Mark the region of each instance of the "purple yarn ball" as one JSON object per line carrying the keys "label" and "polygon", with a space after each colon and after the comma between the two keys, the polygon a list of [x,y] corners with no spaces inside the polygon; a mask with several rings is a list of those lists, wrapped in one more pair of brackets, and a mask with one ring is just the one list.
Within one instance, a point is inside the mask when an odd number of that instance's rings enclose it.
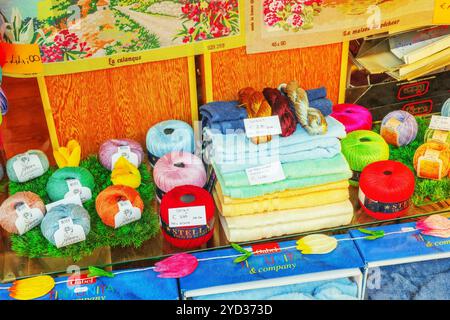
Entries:
{"label": "purple yarn ball", "polygon": [[418,132],[418,125],[416,120],[414,116],[407,112],[402,110],[398,110],[389,113],[383,118],[381,126],[382,128],[390,124],[388,123],[393,117],[398,121],[395,121],[397,124],[398,139],[397,146],[403,146],[407,145],[413,141],[416,137]]}
{"label": "purple yarn ball", "polygon": [[99,153],[99,159],[101,164],[107,169],[111,171],[112,169],[112,159],[114,154],[118,152],[119,147],[129,146],[131,152],[137,155],[138,161],[138,167],[142,163],[143,155],[143,150],[140,144],[134,140],[128,139],[111,139],[106,141],[100,146]]}

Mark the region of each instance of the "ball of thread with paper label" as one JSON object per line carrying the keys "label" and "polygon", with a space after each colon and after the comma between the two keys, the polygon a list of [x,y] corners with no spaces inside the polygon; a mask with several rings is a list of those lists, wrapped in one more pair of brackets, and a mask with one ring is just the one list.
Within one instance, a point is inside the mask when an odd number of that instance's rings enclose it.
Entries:
{"label": "ball of thread with paper label", "polygon": [[142,214],[144,208],[144,204],[138,192],[134,189],[130,187],[126,186],[118,185],[110,186],[99,193],[96,199],[96,210],[99,216],[105,225],[115,228],[117,227],[116,222],[116,217],[120,212],[119,202],[126,202],[128,201],[131,206],[139,209]]}
{"label": "ball of thread with paper label", "polygon": [[413,161],[417,176],[423,178],[428,179],[439,180],[446,177],[449,173],[450,169],[450,149],[448,145],[444,143],[436,141],[430,141],[420,146],[415,152]]}
{"label": "ball of thread with paper label", "polygon": [[7,162],[6,167],[6,171],[9,179],[14,182],[26,182],[41,176],[48,170],[49,166],[49,162],[47,157],[42,151],[38,150],[30,150],[24,153],[19,154],[11,158]]}
{"label": "ball of thread with paper label", "polygon": [[215,208],[213,198],[205,189],[191,185],[185,185],[177,187],[166,193],[162,199],[160,209],[161,228],[164,237],[169,243],[178,248],[189,249],[200,247],[212,237],[214,229],[214,218]]}
{"label": "ball of thread with paper label", "polygon": [[43,202],[39,196],[35,193],[26,191],[27,192],[20,192],[16,193],[5,200],[0,207],[0,224],[7,232],[16,234],[20,233],[17,226],[16,222],[19,217],[19,207],[25,205],[30,209],[39,209],[43,216],[46,213],[45,206]]}
{"label": "ball of thread with paper label", "polygon": [[149,129],[146,136],[146,145],[148,152],[149,160],[152,166],[155,165],[159,158],[173,151],[181,151],[190,153],[194,153],[194,133],[192,127],[184,121],[176,120],[168,120],[156,124]]}
{"label": "ball of thread with paper label", "polygon": [[46,186],[46,190],[49,197],[52,201],[57,201],[73,194],[80,194],[80,197],[83,202],[90,200],[89,194],[92,197],[92,192],[95,186],[94,176],[86,169],[82,167],[65,167],[55,171],[50,177]]}
{"label": "ball of thread with paper label", "polygon": [[111,139],[106,141],[100,146],[99,153],[99,159],[101,164],[107,169],[111,171],[113,168],[113,161],[117,161],[121,156],[123,156],[134,165],[138,167],[141,165],[143,157],[143,150],[141,145],[137,142],[133,140],[129,139]]}
{"label": "ball of thread with paper label", "polygon": [[407,112],[402,110],[398,110],[389,113],[383,118],[380,132],[381,136],[385,139],[388,144],[393,145],[398,147],[407,145],[413,141],[416,137],[418,132],[418,125],[416,120],[414,116]]}
{"label": "ball of thread with paper label", "polygon": [[350,184],[354,186],[358,186],[359,177],[363,169],[369,164],[375,162],[389,159],[389,146],[381,136],[373,131],[365,130],[360,130],[349,133],[341,142],[342,152],[350,166],[350,167],[353,172],[353,176],[350,180]]}
{"label": "ball of thread with paper label", "polygon": [[154,168],[154,179],[156,186],[156,195],[159,201],[165,193],[178,186],[187,185],[192,185],[200,187],[204,187],[206,183],[207,177],[205,168],[201,159],[191,153],[174,151],[160,158],[157,162]]}
{"label": "ball of thread with paper label", "polygon": [[41,231],[44,237],[51,243],[55,245],[56,244],[55,235],[56,231],[61,228],[60,227],[59,221],[66,218],[70,218],[73,224],[74,225],[78,225],[82,227],[85,236],[89,235],[90,229],[90,218],[89,214],[87,210],[81,206],[74,204],[67,204],[65,205],[59,205],[55,207],[48,211],[41,223]]}
{"label": "ball of thread with paper label", "polygon": [[344,125],[347,133],[349,133],[358,130],[372,130],[372,115],[370,111],[365,107],[353,104],[338,104],[333,106],[333,113],[330,115]]}
{"label": "ball of thread with paper label", "polygon": [[415,186],[415,178],[413,173],[406,165],[396,161],[387,160],[385,161],[380,161],[370,164],[364,168],[361,174],[359,185],[359,201],[364,211],[371,216],[379,220],[384,220],[397,218],[403,216],[408,210],[411,204],[411,198],[414,192]]}

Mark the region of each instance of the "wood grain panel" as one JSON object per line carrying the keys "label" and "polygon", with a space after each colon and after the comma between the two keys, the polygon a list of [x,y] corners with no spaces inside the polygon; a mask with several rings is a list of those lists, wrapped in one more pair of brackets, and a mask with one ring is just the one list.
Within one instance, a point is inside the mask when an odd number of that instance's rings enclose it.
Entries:
{"label": "wood grain panel", "polygon": [[42,106],[37,80],[35,78],[25,79],[3,77],[2,85],[9,102],[9,110],[6,116],[4,116],[1,128],[2,137],[4,149],[7,159],[19,153],[24,152],[30,149],[39,149],[45,152],[52,163],[53,159],[52,151],[46,122]]}
{"label": "wood grain panel", "polygon": [[187,62],[187,58],[177,59],[143,64],[113,69],[58,76],[46,77],[46,82],[58,137],[60,144],[65,145],[69,139],[77,139],[82,146],[83,157],[96,152],[103,141],[113,138],[129,138],[137,140],[145,147],[145,138],[147,130],[156,123],[163,120],[174,119],[184,120],[190,124],[191,118]]}
{"label": "wood grain panel", "polygon": [[336,104],[338,100],[342,43],[330,45],[257,54],[247,55],[244,47],[211,54],[212,65],[213,93],[214,100],[227,100],[236,99],[238,90],[249,85],[257,90],[261,90],[266,87],[276,87],[281,83],[296,79],[304,89],[316,88],[323,85],[328,89],[328,97]]}

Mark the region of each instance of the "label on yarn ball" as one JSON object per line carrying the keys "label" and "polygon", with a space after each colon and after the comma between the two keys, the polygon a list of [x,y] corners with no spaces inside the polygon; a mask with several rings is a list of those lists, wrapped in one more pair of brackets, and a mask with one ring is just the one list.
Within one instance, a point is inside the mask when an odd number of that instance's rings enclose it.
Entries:
{"label": "label on yarn ball", "polygon": [[381,128],[381,132],[380,133],[387,143],[393,145],[398,146],[399,144],[399,127],[402,123],[401,121],[393,117],[388,120]]}
{"label": "label on yarn ball", "polygon": [[417,169],[417,176],[421,178],[431,179],[436,180],[440,180],[442,177],[442,172],[443,162],[440,158],[440,151],[431,149],[427,149],[424,154],[418,158]]}
{"label": "label on yarn ball", "polygon": [[16,220],[15,225],[18,231],[19,235],[22,235],[28,231],[39,225],[42,220],[44,216],[42,211],[37,208],[30,208],[26,203],[22,203],[15,208],[18,217]]}
{"label": "label on yarn ball", "polygon": [[59,229],[55,232],[54,237],[57,248],[65,247],[66,246],[80,242],[85,241],[86,237],[82,226],[74,224],[71,218],[69,217],[58,220]]}
{"label": "label on yarn ball", "polygon": [[212,228],[214,224],[214,218],[212,218],[208,224],[200,226],[179,228],[177,227],[171,227],[165,222],[160,219],[160,225],[163,231],[168,235],[174,238],[184,240],[189,240],[199,238],[204,236],[211,232]]}
{"label": "label on yarn ball", "polygon": [[130,147],[128,146],[120,146],[117,148],[117,152],[112,155],[112,159],[111,164],[112,162],[112,168],[114,168],[116,163],[120,157],[123,157],[136,167],[140,166],[139,165],[138,155],[136,153],[132,152]]}
{"label": "label on yarn ball", "polygon": [[250,185],[257,185],[271,183],[284,180],[286,178],[280,160],[269,164],[251,168],[246,169],[247,177]]}
{"label": "label on yarn ball", "polygon": [[437,141],[445,143],[447,143],[448,135],[449,137],[449,133],[448,131],[436,130],[433,133],[432,138],[430,139]]}
{"label": "label on yarn ball", "polygon": [[79,194],[75,195],[68,197],[55,202],[50,203],[45,206],[47,212],[51,210],[53,208],[60,205],[74,204],[77,205],[82,206],[82,202]]}
{"label": "label on yarn ball", "polygon": [[429,128],[435,130],[450,131],[450,117],[441,116],[433,115],[430,122]]}
{"label": "label on yarn ball", "polygon": [[195,226],[202,225],[207,225],[206,216],[206,211],[205,206],[194,206],[192,207],[169,208],[168,212],[169,228],[184,227]]}
{"label": "label on yarn ball", "polygon": [[119,212],[116,214],[114,218],[115,222],[115,228],[119,228],[120,227],[141,219],[141,211],[138,207],[133,207],[131,202],[128,200],[124,201],[120,201],[118,202]]}
{"label": "label on yarn ball", "polygon": [[408,208],[412,204],[410,199],[404,201],[392,203],[382,202],[371,199],[366,196],[364,192],[360,188],[358,194],[359,199],[362,205],[369,210],[373,212],[382,213],[388,214],[395,213],[402,211]]}
{"label": "label on yarn ball", "polygon": [[247,137],[250,138],[273,135],[278,135],[282,133],[279,117],[277,116],[271,116],[269,117],[247,118],[244,121],[245,132]]}
{"label": "label on yarn ball", "polygon": [[80,181],[77,179],[68,179],[66,181],[69,191],[65,194],[64,198],[69,198],[74,196],[79,195],[80,198],[82,202],[84,202],[91,199],[92,197],[92,193],[90,189],[81,185]]}
{"label": "label on yarn ball", "polygon": [[32,179],[40,176],[45,173],[44,169],[38,156],[33,154],[26,153],[17,157],[16,161],[13,164],[13,168],[19,182],[25,182]]}

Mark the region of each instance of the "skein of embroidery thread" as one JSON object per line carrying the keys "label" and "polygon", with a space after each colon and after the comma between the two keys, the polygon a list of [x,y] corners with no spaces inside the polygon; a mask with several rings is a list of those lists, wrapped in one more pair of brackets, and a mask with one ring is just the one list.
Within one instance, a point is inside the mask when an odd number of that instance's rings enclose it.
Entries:
{"label": "skein of embroidery thread", "polygon": [[435,141],[444,143],[450,146],[450,133],[449,131],[437,130],[429,128],[425,131],[424,142],[426,142]]}
{"label": "skein of embroidery thread", "polygon": [[112,139],[106,141],[100,146],[99,153],[99,159],[101,164],[108,170],[112,171],[114,165],[121,156],[125,158],[136,167],[140,167],[143,157],[143,150],[140,144],[134,140],[128,139]]}
{"label": "skein of embroidery thread", "polygon": [[446,100],[443,105],[441,111],[441,116],[450,117],[450,98]]}
{"label": "skein of embroidery thread", "polygon": [[7,232],[21,235],[25,233],[40,224],[46,211],[44,203],[38,195],[31,192],[26,191],[24,192],[19,192],[11,196],[4,201],[0,207],[0,224]]}
{"label": "skein of embroidery thread", "polygon": [[420,146],[415,152],[413,161],[416,172],[418,177],[428,179],[436,180],[440,180],[448,175],[450,170],[450,150],[448,145],[444,143],[435,141],[430,141]]}
{"label": "skein of embroidery thread", "polygon": [[49,166],[48,158],[42,151],[38,150],[30,150],[24,153],[19,154],[11,158],[7,161],[6,167],[6,171],[8,176],[11,181],[16,182],[26,182],[41,176],[48,170]]}
{"label": "skein of embroidery thread", "polygon": [[345,126],[347,134],[348,133],[359,130],[372,130],[372,115],[369,110],[362,106],[357,105],[353,104],[338,104],[333,107],[333,112],[331,116],[340,122]]}
{"label": "skein of embroidery thread", "polygon": [[90,172],[86,169],[81,167],[65,167],[55,171],[50,177],[46,186],[46,190],[49,197],[52,201],[57,201],[72,196],[79,195],[82,202],[86,202],[92,198],[92,191],[94,190],[95,184],[94,178]]}
{"label": "skein of embroidery thread", "polygon": [[350,132],[344,139],[341,140],[342,152],[350,166],[351,170],[353,171],[353,175],[349,182],[354,186],[358,186],[358,184],[361,173],[366,166],[374,162],[385,160],[389,160],[389,146],[381,136],[373,131],[363,130]]}
{"label": "skein of embroidery thread", "polygon": [[144,204],[138,192],[134,189],[127,186],[118,185],[114,186],[111,186],[100,192],[96,199],[96,211],[104,224],[113,228],[117,228],[140,219],[144,208]]}
{"label": "skein of embroidery thread", "polygon": [[150,164],[154,167],[159,158],[173,151],[182,151],[190,153],[194,153],[194,132],[190,125],[185,122],[177,120],[168,120],[156,124],[148,130],[146,138],[146,145]]}
{"label": "skein of embroidery thread", "polygon": [[[8,100],[2,88],[0,86],[0,103],[1,113],[2,115],[6,115],[8,111]],[[1,82],[1,78],[0,80]]]}
{"label": "skein of embroidery thread", "polygon": [[365,167],[361,174],[359,185],[359,201],[364,211],[369,215],[378,220],[385,220],[397,218],[403,216],[408,210],[411,204],[411,198],[414,192],[415,186],[415,180],[413,172],[407,166],[397,161],[386,160],[372,163]]}
{"label": "skein of embroidery thread", "polygon": [[291,135],[296,131],[297,121],[294,114],[289,105],[289,100],[286,96],[282,95],[280,91],[276,89],[272,88],[266,88],[262,91],[264,96],[268,102],[272,109],[272,115],[277,115],[279,118],[282,131],[281,137],[286,137]]}
{"label": "skein of embroidery thread", "polygon": [[413,141],[416,137],[418,130],[418,125],[415,117],[406,111],[398,110],[399,111],[394,111],[386,115],[382,120],[380,134],[385,139],[387,143],[398,147],[407,145]]}
{"label": "skein of embroidery thread", "polygon": [[199,187],[204,187],[207,180],[206,171],[201,159],[191,153],[174,151],[160,158],[157,162],[154,168],[154,179],[156,187],[156,197],[159,202],[165,194],[176,187],[184,185],[193,185]]}
{"label": "skein of embroidery thread", "polygon": [[188,185],[184,185],[175,188],[165,194],[161,201],[160,212],[161,227],[164,238],[171,244],[176,247],[186,249],[190,249],[199,247],[206,243],[213,235],[214,227],[214,214],[215,210],[213,198],[205,189],[196,186]]}
{"label": "skein of embroidery thread", "polygon": [[[59,205],[48,211],[41,223],[41,231],[43,235],[49,242],[58,247],[69,245],[77,242],[84,241],[90,231],[90,217],[88,211],[81,206],[74,204],[69,204],[65,205]],[[68,234],[68,239],[61,239],[64,233]],[[61,229],[63,223],[64,220],[64,225]],[[67,241],[60,241],[65,240]]]}

